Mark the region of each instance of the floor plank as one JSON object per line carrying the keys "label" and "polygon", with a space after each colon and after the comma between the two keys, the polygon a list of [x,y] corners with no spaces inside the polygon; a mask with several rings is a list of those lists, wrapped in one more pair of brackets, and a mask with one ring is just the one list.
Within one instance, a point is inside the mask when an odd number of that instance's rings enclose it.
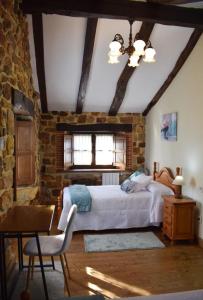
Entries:
{"label": "floor plank", "polygon": [[84,253],[83,233],[78,233],[74,234],[70,249],[67,254],[71,276],[70,287],[72,296],[81,295],[86,295],[100,293],[109,298],[125,297],[132,296],[156,294],[180,291],[198,289],[203,288],[203,278],[202,274],[203,266],[203,249],[197,245],[186,242],[180,242],[171,246],[168,240],[164,240],[161,231],[156,231],[156,234],[161,237],[162,241],[166,243],[166,248],[162,249],[144,250],[135,250],[115,252],[91,253]]}

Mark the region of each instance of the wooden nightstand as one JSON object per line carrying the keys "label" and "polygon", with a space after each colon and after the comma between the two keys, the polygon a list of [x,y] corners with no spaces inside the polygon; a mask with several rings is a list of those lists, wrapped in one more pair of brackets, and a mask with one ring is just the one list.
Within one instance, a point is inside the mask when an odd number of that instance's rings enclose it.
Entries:
{"label": "wooden nightstand", "polygon": [[165,196],[163,197],[164,201],[164,205],[163,226],[163,233],[169,238],[173,241],[178,240],[193,240],[194,238],[194,212],[195,206],[196,204],[194,200],[187,198],[176,199],[174,196]]}

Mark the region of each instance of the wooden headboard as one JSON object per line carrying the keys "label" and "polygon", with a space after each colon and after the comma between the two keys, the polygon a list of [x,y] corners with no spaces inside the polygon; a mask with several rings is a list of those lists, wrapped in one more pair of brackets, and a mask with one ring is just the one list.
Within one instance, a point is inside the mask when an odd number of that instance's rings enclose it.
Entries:
{"label": "wooden headboard", "polygon": [[175,177],[174,177],[173,173],[170,168],[164,167],[159,171],[156,170],[156,164],[158,163],[154,163],[154,167],[153,178],[154,180],[163,184],[167,186],[172,189],[175,194],[177,194],[179,187],[180,186],[175,185],[172,183]]}

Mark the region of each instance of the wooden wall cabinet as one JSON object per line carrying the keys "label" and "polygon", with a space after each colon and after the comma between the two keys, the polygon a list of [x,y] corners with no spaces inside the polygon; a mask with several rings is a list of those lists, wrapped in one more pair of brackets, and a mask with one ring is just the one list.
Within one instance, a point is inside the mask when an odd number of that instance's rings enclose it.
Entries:
{"label": "wooden wall cabinet", "polygon": [[16,167],[16,186],[29,185],[30,185],[34,184],[35,178],[35,136],[34,125],[32,121],[16,121],[15,124],[15,145]]}
{"label": "wooden wall cabinet", "polygon": [[187,198],[177,199],[173,196],[165,196],[163,197],[164,201],[164,205],[163,226],[163,233],[171,239],[172,241],[177,240],[193,240],[194,238],[194,214],[195,206],[196,204],[194,200]]}

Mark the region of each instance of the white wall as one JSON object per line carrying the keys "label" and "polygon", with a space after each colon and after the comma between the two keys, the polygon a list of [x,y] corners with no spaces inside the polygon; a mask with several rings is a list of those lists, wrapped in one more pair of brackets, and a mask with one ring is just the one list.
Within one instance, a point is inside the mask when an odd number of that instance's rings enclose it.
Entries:
{"label": "white wall", "polygon": [[[183,175],[185,180],[185,184],[183,188],[183,194],[191,197],[196,200],[201,218],[203,218],[203,34],[187,60],[167,90],[158,102],[146,117],[146,164],[148,168],[152,169],[153,161],[159,162],[159,167],[167,166],[171,168],[175,174],[176,165],[183,168]],[[177,142],[160,140],[160,118],[163,113],[169,113],[172,112],[178,112]],[[199,228],[199,237],[203,238],[203,219],[197,225]]]}

